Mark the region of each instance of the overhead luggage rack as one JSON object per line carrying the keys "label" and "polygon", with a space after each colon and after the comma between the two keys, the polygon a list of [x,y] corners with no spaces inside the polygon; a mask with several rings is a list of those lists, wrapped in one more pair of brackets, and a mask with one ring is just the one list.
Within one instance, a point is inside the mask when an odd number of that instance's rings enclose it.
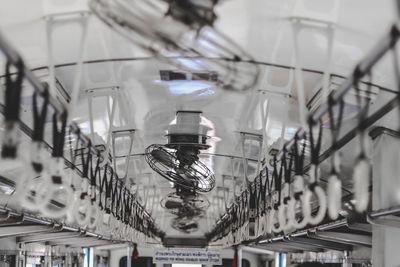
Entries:
{"label": "overhead luggage rack", "polygon": [[343,219],[337,221],[287,234],[285,234],[265,239],[260,238],[256,241],[248,242],[260,247],[273,251],[281,252],[297,252],[312,251],[316,252],[329,251],[351,251],[356,247],[364,247],[368,248],[372,246],[372,229],[367,227],[369,224],[350,223],[347,219]]}
{"label": "overhead luggage rack", "polygon": [[[120,243],[132,243],[132,242],[124,239],[116,240],[109,236],[104,236],[82,229],[75,228],[62,224],[48,220],[39,218],[30,215],[20,214],[6,209],[0,208],[0,214],[3,218],[0,223],[0,238],[11,237],[17,237],[17,241],[22,243],[51,242],[55,244],[61,242],[59,239],[63,240],[64,245],[79,247],[84,247],[82,241],[87,240],[84,244],[91,243],[96,244],[96,246]],[[80,240],[80,243],[75,241]]]}

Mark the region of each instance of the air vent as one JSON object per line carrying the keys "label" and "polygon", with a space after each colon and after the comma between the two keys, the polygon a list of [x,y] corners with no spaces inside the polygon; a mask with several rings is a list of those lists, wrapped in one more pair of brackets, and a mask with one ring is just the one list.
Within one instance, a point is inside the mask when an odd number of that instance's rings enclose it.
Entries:
{"label": "air vent", "polygon": [[160,77],[162,81],[175,81],[180,80],[180,81],[184,80],[188,81],[195,80],[208,81],[213,82],[217,82],[218,80],[218,74],[215,72],[187,72],[175,70],[160,70]]}

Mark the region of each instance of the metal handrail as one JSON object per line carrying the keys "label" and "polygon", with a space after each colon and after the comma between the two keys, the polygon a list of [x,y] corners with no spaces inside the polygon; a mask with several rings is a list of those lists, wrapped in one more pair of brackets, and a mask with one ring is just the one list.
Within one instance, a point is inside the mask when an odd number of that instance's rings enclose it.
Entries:
{"label": "metal handrail", "polygon": [[[371,69],[386,53],[388,51],[394,47],[399,39],[400,35],[399,25],[393,24],[389,31],[362,61],[358,63],[350,77],[345,80],[336,92],[331,92],[331,104],[334,105],[340,102],[347,93],[366,75],[371,71]],[[296,132],[295,136],[284,144],[284,149],[276,154],[276,159],[280,161],[285,151],[290,151],[293,146],[294,146],[296,138],[305,140],[307,131],[300,127]],[[309,120],[311,123],[315,123],[321,120],[329,111],[329,107],[325,104],[316,109],[316,111],[309,115]],[[381,111],[385,112],[392,109],[400,102],[397,100],[398,96],[387,104],[388,107],[376,112],[381,114]],[[400,0],[396,1],[398,9],[400,11]],[[368,120],[374,122],[377,116],[375,113],[372,120]],[[348,135],[350,136],[354,135],[357,129]],[[216,222],[217,226],[221,221],[220,219]],[[221,218],[227,215],[225,214]]]}
{"label": "metal handrail", "polygon": [[[31,70],[26,67],[22,58],[13,48],[3,36],[0,32],[0,49],[3,53],[10,64],[22,68],[24,76],[33,87],[36,92],[42,97],[46,95],[45,89],[39,80],[35,76]],[[81,143],[86,147],[87,147],[92,154],[97,155],[100,153],[92,144],[89,137],[83,134],[79,127],[76,123],[72,122],[68,125],[71,132],[75,134]],[[48,97],[49,105],[53,108],[55,112],[59,114],[63,114],[67,110],[65,106],[58,102],[52,97]],[[136,204],[139,208],[150,221],[154,221],[149,212],[145,210],[143,206],[135,199]],[[114,170],[113,174],[116,181],[120,183],[120,186],[124,186],[122,182],[118,178],[116,173]]]}
{"label": "metal handrail", "polygon": [[[400,36],[400,31],[397,25],[394,24],[389,31],[372,50],[355,68],[352,73],[337,90],[337,92],[332,94],[332,104],[334,105],[340,102],[349,91],[366,75],[370,72],[372,67],[386,54],[386,52],[393,48],[397,42]],[[319,121],[328,113],[329,109],[326,103],[320,107],[313,113],[309,115],[310,122],[315,123]],[[295,138],[304,139],[306,135],[306,130],[301,128],[296,131],[296,135],[292,139],[285,143],[284,147],[289,151],[295,142]],[[280,151],[276,156],[277,159],[281,159],[283,155],[283,151]]]}

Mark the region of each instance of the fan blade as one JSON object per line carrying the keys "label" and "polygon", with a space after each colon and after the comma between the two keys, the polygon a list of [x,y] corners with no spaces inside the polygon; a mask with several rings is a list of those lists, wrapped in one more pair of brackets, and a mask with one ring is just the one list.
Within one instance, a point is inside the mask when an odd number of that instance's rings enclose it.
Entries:
{"label": "fan blade", "polygon": [[190,165],[181,164],[180,160],[176,156],[177,152],[169,152],[168,149],[161,145],[153,144],[146,148],[146,152],[145,157],[147,162],[152,169],[170,181],[188,190],[202,192],[209,192],[215,187],[215,175],[200,161],[195,161]]}
{"label": "fan blade", "polygon": [[182,230],[189,230],[196,229],[198,228],[198,224],[196,223],[189,223],[191,224],[187,224],[181,227]]}
{"label": "fan blade", "polygon": [[175,168],[174,160],[172,159],[170,154],[164,150],[160,148],[157,149],[152,151],[151,154],[153,157],[155,159],[161,163],[171,168]]}
{"label": "fan blade", "polygon": [[165,207],[165,208],[170,209],[179,209],[183,207],[181,203],[179,202],[168,200],[167,202],[166,200]]}

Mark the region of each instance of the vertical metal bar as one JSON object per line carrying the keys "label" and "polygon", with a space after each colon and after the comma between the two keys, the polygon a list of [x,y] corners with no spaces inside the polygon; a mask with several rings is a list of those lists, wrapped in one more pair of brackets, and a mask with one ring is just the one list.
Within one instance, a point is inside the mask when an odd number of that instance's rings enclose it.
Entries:
{"label": "vertical metal bar", "polygon": [[87,29],[88,25],[87,20],[88,20],[87,16],[83,16],[79,19],[81,19],[81,26],[82,30],[80,44],[79,42],[79,47],[77,63],[75,70],[75,74],[72,91],[71,97],[71,101],[68,106],[69,114],[70,115],[68,120],[71,121],[73,117],[73,113],[75,108],[78,103],[80,91],[80,87],[82,78],[83,62],[83,54],[85,46],[87,33]]}
{"label": "vertical metal bar", "polygon": [[90,132],[91,140],[94,140],[94,124],[93,107],[93,96],[92,94],[88,96],[88,100],[89,118]]}
{"label": "vertical metal bar", "polygon": [[301,59],[299,50],[298,33],[298,21],[293,21],[292,23],[293,41],[293,45],[294,51],[293,49],[295,60],[295,74],[297,93],[299,108],[299,115],[301,124],[303,128],[306,128],[306,120],[307,122],[306,115],[307,117],[306,110],[306,105],[304,91],[304,87],[303,74],[301,68],[302,64],[301,63]]}
{"label": "vertical metal bar", "polygon": [[[269,103],[268,99],[261,98],[265,101],[261,101],[260,105],[260,109],[262,121],[262,138],[260,144],[260,148],[259,155],[257,163],[257,170],[256,175],[258,175],[260,171],[260,167],[262,158],[265,156],[263,152],[265,148],[266,144],[265,145],[266,139],[266,126],[270,103]],[[264,104],[266,104],[266,107],[264,107]]]}
{"label": "vertical metal bar", "polygon": [[241,246],[238,246],[237,261],[237,267],[243,267],[242,264],[242,257],[243,259],[242,255],[243,257],[242,253],[243,251]]}
{"label": "vertical metal bar", "polygon": [[127,263],[126,267],[131,267],[131,248],[129,245],[127,248]]}
{"label": "vertical metal bar", "polygon": [[323,77],[322,79],[323,81],[322,86],[323,84],[322,91],[322,101],[321,103],[323,104],[328,102],[329,86],[330,79],[331,75],[330,76],[331,64],[332,54],[334,35],[334,30],[333,25],[328,25],[327,34],[328,35],[327,39],[328,45],[327,52],[326,67],[324,71]]}
{"label": "vertical metal bar", "polygon": [[53,49],[52,34],[52,30],[51,26],[53,21],[53,17],[48,17],[46,23],[46,30],[47,50],[47,54],[48,60],[47,60],[49,72],[49,85],[50,91],[52,95],[56,95],[57,93],[56,87],[55,68],[54,60],[53,56]]}
{"label": "vertical metal bar", "polygon": [[243,171],[244,169],[243,178],[243,182],[242,187],[243,189],[247,187],[248,181],[248,162],[246,158],[245,151],[245,133],[240,133],[240,139],[242,147],[242,153]]}

